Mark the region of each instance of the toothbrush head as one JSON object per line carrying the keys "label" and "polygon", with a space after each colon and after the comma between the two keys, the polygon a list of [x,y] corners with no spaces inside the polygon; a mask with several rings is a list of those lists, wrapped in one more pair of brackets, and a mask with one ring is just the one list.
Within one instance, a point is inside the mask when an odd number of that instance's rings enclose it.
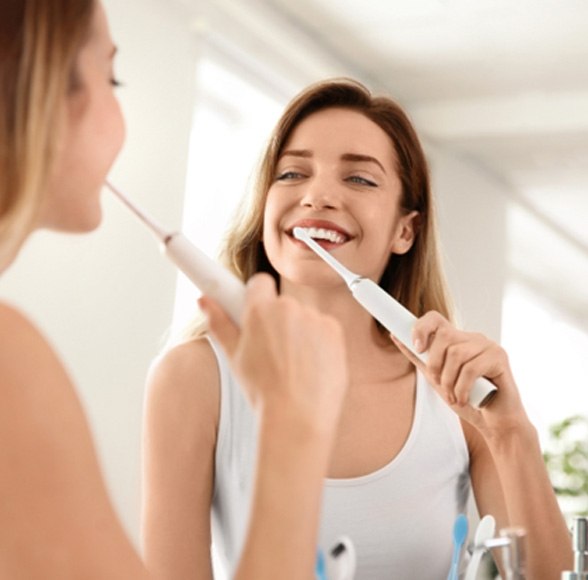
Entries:
{"label": "toothbrush head", "polygon": [[310,236],[302,227],[295,227],[293,230],[293,234],[295,238],[303,242],[340,275],[347,284],[349,286],[360,277],[349,270],[344,266],[314,240]]}

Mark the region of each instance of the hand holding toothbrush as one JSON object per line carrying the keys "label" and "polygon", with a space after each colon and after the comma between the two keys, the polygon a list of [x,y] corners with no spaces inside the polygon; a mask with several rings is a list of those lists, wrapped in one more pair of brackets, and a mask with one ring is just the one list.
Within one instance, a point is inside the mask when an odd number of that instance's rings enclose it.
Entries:
{"label": "hand holding toothbrush", "polygon": [[342,403],[349,382],[342,328],[337,321],[287,296],[278,296],[274,280],[268,274],[260,274],[253,277],[248,284],[241,326],[236,325],[226,312],[211,298],[203,297],[200,303],[209,320],[210,330],[225,352],[259,418],[257,462],[249,532],[236,578],[260,577],[253,572],[259,570],[259,557],[264,559],[265,578],[292,580],[312,576],[315,564],[318,528],[323,482],[326,476]]}
{"label": "hand holding toothbrush", "polygon": [[312,424],[318,431],[331,432],[338,421],[339,412],[348,381],[345,349],[341,327],[335,319],[301,303],[290,297],[278,295],[274,281],[268,274],[257,274],[248,283],[241,329],[232,321],[215,301],[205,296],[200,303],[209,319],[210,330],[226,352],[234,370],[242,382],[253,408],[261,412],[275,410],[281,413],[288,409],[307,425]]}
{"label": "hand holding toothbrush", "polygon": [[[439,313],[432,311],[418,319],[413,328],[412,337],[415,350],[419,353],[427,352],[428,356],[426,364],[420,360],[391,334],[393,342],[425,375],[438,392],[459,416],[473,425],[485,436],[491,436],[521,424],[521,421],[528,421],[511,371],[506,352],[497,344],[481,334],[462,331],[456,328]],[[478,377],[485,377],[497,386],[498,392],[489,405],[477,410],[468,404],[468,396],[473,383]]]}

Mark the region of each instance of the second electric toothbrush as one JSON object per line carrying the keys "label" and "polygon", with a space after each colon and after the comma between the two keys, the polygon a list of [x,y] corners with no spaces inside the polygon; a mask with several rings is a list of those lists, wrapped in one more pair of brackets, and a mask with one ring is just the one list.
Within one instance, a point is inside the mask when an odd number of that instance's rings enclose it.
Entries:
{"label": "second electric toothbrush", "polygon": [[[303,242],[336,271],[346,283],[355,299],[380,323],[415,355],[422,361],[426,363],[426,353],[417,353],[412,342],[412,330],[417,318],[413,314],[373,281],[352,272],[345,267],[308,235],[303,228],[295,227],[293,231],[294,237]],[[470,393],[470,402],[472,406],[480,408],[488,404],[496,393],[497,389],[490,381],[482,377],[476,380]]]}

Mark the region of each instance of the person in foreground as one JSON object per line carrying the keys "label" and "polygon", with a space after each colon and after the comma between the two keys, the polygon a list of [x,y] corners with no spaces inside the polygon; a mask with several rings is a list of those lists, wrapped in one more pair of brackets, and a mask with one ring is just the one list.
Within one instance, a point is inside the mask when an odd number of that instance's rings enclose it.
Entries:
{"label": "person in foreground", "polygon": [[[113,62],[115,51],[102,4],[92,0],[3,0],[0,9],[0,272],[8,268],[31,233],[41,227],[67,232],[87,232],[100,225],[100,189],[124,139],[123,121],[114,90]],[[126,536],[107,495],[86,419],[65,367],[38,329],[20,312],[4,303],[0,304],[0,579],[135,579],[151,577]],[[260,420],[261,427],[253,510],[245,547],[234,577],[253,580],[311,577],[316,553],[316,533],[323,477],[326,472],[342,399],[348,381],[342,332],[337,321],[289,298],[278,296],[272,279],[261,275],[251,281],[242,330],[237,329],[215,304],[203,298],[216,339],[222,344]],[[275,343],[283,345],[278,357],[273,350]]]}
{"label": "person in foreground", "polygon": [[[349,79],[332,79],[307,87],[287,106],[268,143],[251,201],[229,232],[224,250],[225,263],[245,281],[259,271],[273,275],[283,295],[338,318],[344,330],[351,378],[324,489],[319,539],[325,553],[342,534],[352,539],[357,555],[357,578],[364,580],[395,578],[447,578],[451,560],[453,522],[465,506],[471,484],[480,515],[493,514],[499,527],[523,526],[528,538],[528,577],[553,580],[572,562],[569,536],[544,465],[537,435],[524,410],[505,351],[484,336],[454,327],[438,256],[434,214],[427,164],[419,141],[406,115],[389,97],[373,97],[364,86]],[[197,320],[186,339],[160,357],[150,373],[146,411],[145,505],[143,529],[147,561],[167,579],[212,577],[200,568],[209,554],[212,536],[231,571],[241,550],[252,491],[257,422],[223,356]],[[292,234],[299,226],[350,270],[377,282],[419,318],[413,330],[414,344],[419,352],[428,352],[428,365],[420,364],[393,338],[355,301],[342,279]],[[468,405],[468,393],[477,377],[487,377],[498,389],[492,403],[479,410]]]}

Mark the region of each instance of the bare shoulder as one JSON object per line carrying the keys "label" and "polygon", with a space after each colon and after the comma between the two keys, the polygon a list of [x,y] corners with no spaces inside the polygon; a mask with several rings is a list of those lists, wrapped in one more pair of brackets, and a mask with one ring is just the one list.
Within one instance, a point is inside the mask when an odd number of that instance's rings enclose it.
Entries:
{"label": "bare shoulder", "polygon": [[47,340],[29,319],[16,309],[0,302],[0,395],[2,403],[0,407],[0,423],[14,434],[19,433],[23,436],[15,439],[12,444],[23,443],[35,433],[49,440],[53,435],[57,439],[68,428],[74,433],[85,429],[84,416],[73,384],[63,364]]}
{"label": "bare shoulder", "polygon": [[210,418],[216,423],[218,417],[220,400],[220,378],[215,354],[209,342],[204,337],[177,345],[159,357],[152,364],[147,379],[147,408],[156,406],[162,414],[172,414],[183,419],[194,418]]}
{"label": "bare shoulder", "polygon": [[39,395],[35,387],[39,386],[48,385],[61,391],[70,391],[72,385],[66,371],[55,352],[46,339],[30,320],[18,310],[4,303],[0,303],[0,372],[3,397],[7,397],[11,394],[22,396],[29,394]]}
{"label": "bare shoulder", "polygon": [[201,375],[206,379],[213,379],[218,375],[216,357],[212,348],[208,340],[204,338],[199,338],[185,342],[175,346],[158,357],[153,363],[149,374],[161,378],[179,379],[181,380],[193,375],[196,372]]}
{"label": "bare shoulder", "polygon": [[10,305],[0,302],[0,346],[3,352],[13,352],[25,344],[30,346],[34,344],[38,346],[43,346],[44,341],[39,332],[30,320],[22,313],[17,309]]}

